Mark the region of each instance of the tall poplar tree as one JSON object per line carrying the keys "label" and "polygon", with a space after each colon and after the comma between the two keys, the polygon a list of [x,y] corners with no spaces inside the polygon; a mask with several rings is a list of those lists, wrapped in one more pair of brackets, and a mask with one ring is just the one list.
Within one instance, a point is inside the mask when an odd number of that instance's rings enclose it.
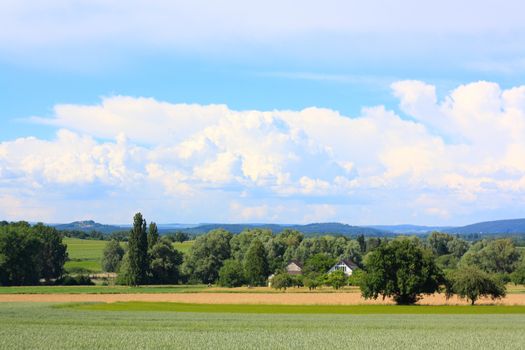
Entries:
{"label": "tall poplar tree", "polygon": [[259,239],[255,239],[251,244],[244,258],[244,266],[245,276],[248,282],[252,286],[261,286],[266,284],[269,273],[268,263],[265,249],[262,243]]}
{"label": "tall poplar tree", "polygon": [[150,222],[148,233],[147,242],[148,240],[148,249],[151,250],[154,245],[159,241],[159,235],[157,226],[155,222]]}
{"label": "tall poplar tree", "polygon": [[146,283],[148,268],[149,268],[148,245],[146,222],[143,218],[141,212],[134,215],[134,223],[130,235],[128,243],[128,259],[127,284],[132,285],[138,285]]}

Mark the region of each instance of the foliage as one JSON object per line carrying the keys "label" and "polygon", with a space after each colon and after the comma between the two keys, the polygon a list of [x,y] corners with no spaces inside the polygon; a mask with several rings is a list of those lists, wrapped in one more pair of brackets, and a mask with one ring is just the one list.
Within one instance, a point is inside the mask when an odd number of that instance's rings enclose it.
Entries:
{"label": "foliage", "polygon": [[473,267],[464,267],[450,274],[451,282],[451,289],[452,293],[456,294],[462,298],[466,298],[473,305],[479,297],[487,297],[489,296],[493,299],[504,297],[506,293],[505,286],[501,281],[485,272]]}
{"label": "foliage", "polygon": [[106,272],[114,272],[118,271],[120,264],[125,252],[118,241],[114,240],[110,240],[106,245],[103,251],[102,258],[102,270]]}
{"label": "foliage", "polygon": [[397,239],[386,244],[384,244],[368,255],[366,263],[366,271],[362,277],[361,292],[364,297],[376,299],[380,295],[387,297],[393,297],[397,304],[411,304],[416,302],[422,294],[430,294],[436,292],[443,281],[443,275],[441,271],[434,263],[431,252],[422,248],[417,240],[403,239]]}
{"label": "foliage", "polygon": [[230,242],[232,259],[233,258],[239,261],[243,261],[246,254],[250,246],[254,240],[258,240],[264,244],[273,239],[271,231],[262,229],[248,229],[250,230],[245,230],[238,234],[232,237]]}
{"label": "foliage", "polygon": [[148,250],[151,250],[154,245],[159,241],[159,235],[157,226],[155,222],[150,222],[147,237],[148,246]]}
{"label": "foliage", "polygon": [[227,259],[219,271],[219,279],[218,281],[220,286],[227,287],[238,287],[243,285],[245,281],[244,274],[244,269],[242,264],[238,261],[234,259]]}
{"label": "foliage", "polygon": [[191,279],[197,281],[204,283],[211,283],[217,280],[220,268],[222,267],[224,261],[230,258],[230,245],[231,233],[224,230],[219,229],[208,232],[210,233],[198,237],[190,249],[185,265],[184,269]]}
{"label": "foliage", "polygon": [[32,226],[26,222],[18,222],[10,223],[0,226],[0,285],[33,285],[38,284],[40,279],[44,279],[49,282],[52,279],[60,277],[64,272],[64,265],[67,258],[67,248],[63,241],[62,235],[54,228],[46,226],[40,223]]}
{"label": "foliage", "polygon": [[183,260],[182,253],[176,250],[168,240],[159,240],[149,249],[150,263],[149,273],[150,273],[149,279],[150,283],[157,284],[174,284],[178,283],[180,276],[179,267],[182,263]]}
{"label": "foliage", "polygon": [[55,285],[72,286],[90,285],[94,285],[93,281],[91,279],[88,275],[79,275],[73,276],[69,275],[65,275],[55,281]]}
{"label": "foliage", "polygon": [[511,275],[511,281],[517,285],[525,285],[525,257]]}
{"label": "foliage", "polygon": [[42,264],[42,241],[33,231],[30,227],[22,227],[2,226],[0,233],[0,284],[5,285],[33,285],[39,282]]}
{"label": "foliage", "polygon": [[471,247],[463,257],[460,262],[461,266],[475,266],[489,273],[512,273],[518,263],[520,258],[520,254],[511,239],[495,239],[497,240],[487,241],[485,240],[478,242]]}
{"label": "foliage", "polygon": [[303,283],[305,287],[307,287],[310,291],[315,289],[323,284],[324,280],[324,275],[317,273],[310,273],[306,275],[305,275],[303,279]]}
{"label": "foliage", "polygon": [[348,284],[352,286],[360,286],[361,284],[364,272],[362,269],[357,269],[353,270],[351,275],[348,278]]}
{"label": "foliage", "polygon": [[303,272],[307,274],[310,273],[321,273],[321,274],[325,273],[337,262],[335,258],[331,257],[325,253],[319,253],[314,255],[307,259],[305,263]]}
{"label": "foliage", "polygon": [[244,266],[245,277],[248,284],[252,286],[262,286],[266,284],[269,273],[269,269],[265,249],[261,241],[257,238],[253,240],[245,255],[243,264]]}
{"label": "foliage", "polygon": [[68,257],[67,250],[67,246],[63,242],[63,236],[54,228],[39,223],[33,227],[33,229],[41,240],[42,244],[40,252],[41,256],[41,268],[40,277],[48,281],[52,279],[59,278],[64,272],[64,265]]}
{"label": "foliage", "polygon": [[448,234],[444,233],[436,232],[432,232],[428,238],[427,241],[433,252],[438,256],[449,254],[448,243],[455,239],[454,237]]}
{"label": "foliage", "polygon": [[327,274],[325,278],[325,283],[330,286],[337,290],[344,286],[348,284],[348,279],[344,272],[340,270],[337,270]]}
{"label": "foliage", "polygon": [[146,228],[146,223],[140,212],[134,215],[134,222],[132,230],[131,229],[128,245],[128,260],[125,266],[128,270],[125,272],[127,284],[132,285],[138,285],[146,283],[147,279],[147,274],[149,266],[148,255],[148,242]]}
{"label": "foliage", "polygon": [[447,269],[455,269],[457,266],[459,262],[458,258],[455,255],[451,254],[447,254],[439,256],[435,259],[436,265],[440,268],[444,270]]}
{"label": "foliage", "polygon": [[271,287],[278,290],[285,290],[288,288],[293,286],[293,282],[294,282],[292,278],[289,274],[285,273],[280,273],[275,275],[274,275],[271,280]]}
{"label": "foliage", "polygon": [[187,241],[191,239],[190,235],[184,232],[178,231],[174,233],[170,233],[165,236],[167,238],[173,242],[177,242],[181,243]]}

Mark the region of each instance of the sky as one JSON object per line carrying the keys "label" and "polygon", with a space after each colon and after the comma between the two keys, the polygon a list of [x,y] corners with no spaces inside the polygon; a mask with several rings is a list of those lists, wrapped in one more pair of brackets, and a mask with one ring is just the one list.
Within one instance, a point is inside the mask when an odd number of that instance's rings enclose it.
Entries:
{"label": "sky", "polygon": [[141,211],[147,219],[162,223],[286,223],[341,222],[355,225],[392,224],[462,225],[481,221],[525,216],[525,4],[517,0],[438,1],[287,1],[131,1],[2,0],[0,8],[0,219],[56,223],[87,219],[116,224],[130,223],[135,212]]}

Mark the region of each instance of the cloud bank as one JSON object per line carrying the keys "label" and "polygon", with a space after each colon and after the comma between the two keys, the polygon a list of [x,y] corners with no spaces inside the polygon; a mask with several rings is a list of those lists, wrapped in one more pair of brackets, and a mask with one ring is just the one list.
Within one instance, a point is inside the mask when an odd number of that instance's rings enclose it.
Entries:
{"label": "cloud bank", "polygon": [[495,83],[479,82],[459,86],[438,100],[435,87],[420,81],[398,81],[391,86],[394,96],[399,99],[400,114],[380,106],[364,108],[358,117],[345,116],[333,110],[312,107],[303,110],[237,111],[222,105],[173,104],[152,99],[121,96],[103,98],[99,105],[57,105],[51,118],[34,117],[31,121],[57,127],[56,137],[50,140],[27,137],[0,143],[0,215],[9,219],[60,221],[91,217],[108,222],[127,222],[136,209],[160,221],[196,222],[211,221],[232,222],[247,221],[302,222],[336,220],[356,224],[406,222],[452,224],[506,216],[516,216],[525,208],[525,86],[503,89]]}

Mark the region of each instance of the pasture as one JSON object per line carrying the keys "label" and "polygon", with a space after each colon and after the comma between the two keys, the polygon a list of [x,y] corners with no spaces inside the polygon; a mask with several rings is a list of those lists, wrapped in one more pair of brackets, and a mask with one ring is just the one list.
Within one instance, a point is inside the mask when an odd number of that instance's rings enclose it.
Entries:
{"label": "pasture", "polygon": [[307,348],[330,349],[374,348],[389,349],[521,349],[525,341],[525,314],[418,314],[380,313],[345,314],[273,313],[247,313],[242,310],[212,310],[187,310],[193,312],[159,311],[159,305],[146,311],[128,310],[119,311],[93,310],[94,306],[57,307],[57,304],[35,303],[0,303],[0,349],[170,349],[174,348],[195,349],[303,349]]}
{"label": "pasture", "polygon": [[[90,273],[98,273],[102,272],[101,267],[102,254],[107,241],[95,240],[86,240],[74,238],[64,238],[64,242],[67,246],[67,251],[69,255],[69,261],[66,262],[65,267],[66,271],[74,273],[80,271],[84,271]],[[192,241],[181,242],[177,242],[173,244],[175,248],[183,253],[187,253],[194,242]],[[125,246],[125,242],[120,243]]]}

